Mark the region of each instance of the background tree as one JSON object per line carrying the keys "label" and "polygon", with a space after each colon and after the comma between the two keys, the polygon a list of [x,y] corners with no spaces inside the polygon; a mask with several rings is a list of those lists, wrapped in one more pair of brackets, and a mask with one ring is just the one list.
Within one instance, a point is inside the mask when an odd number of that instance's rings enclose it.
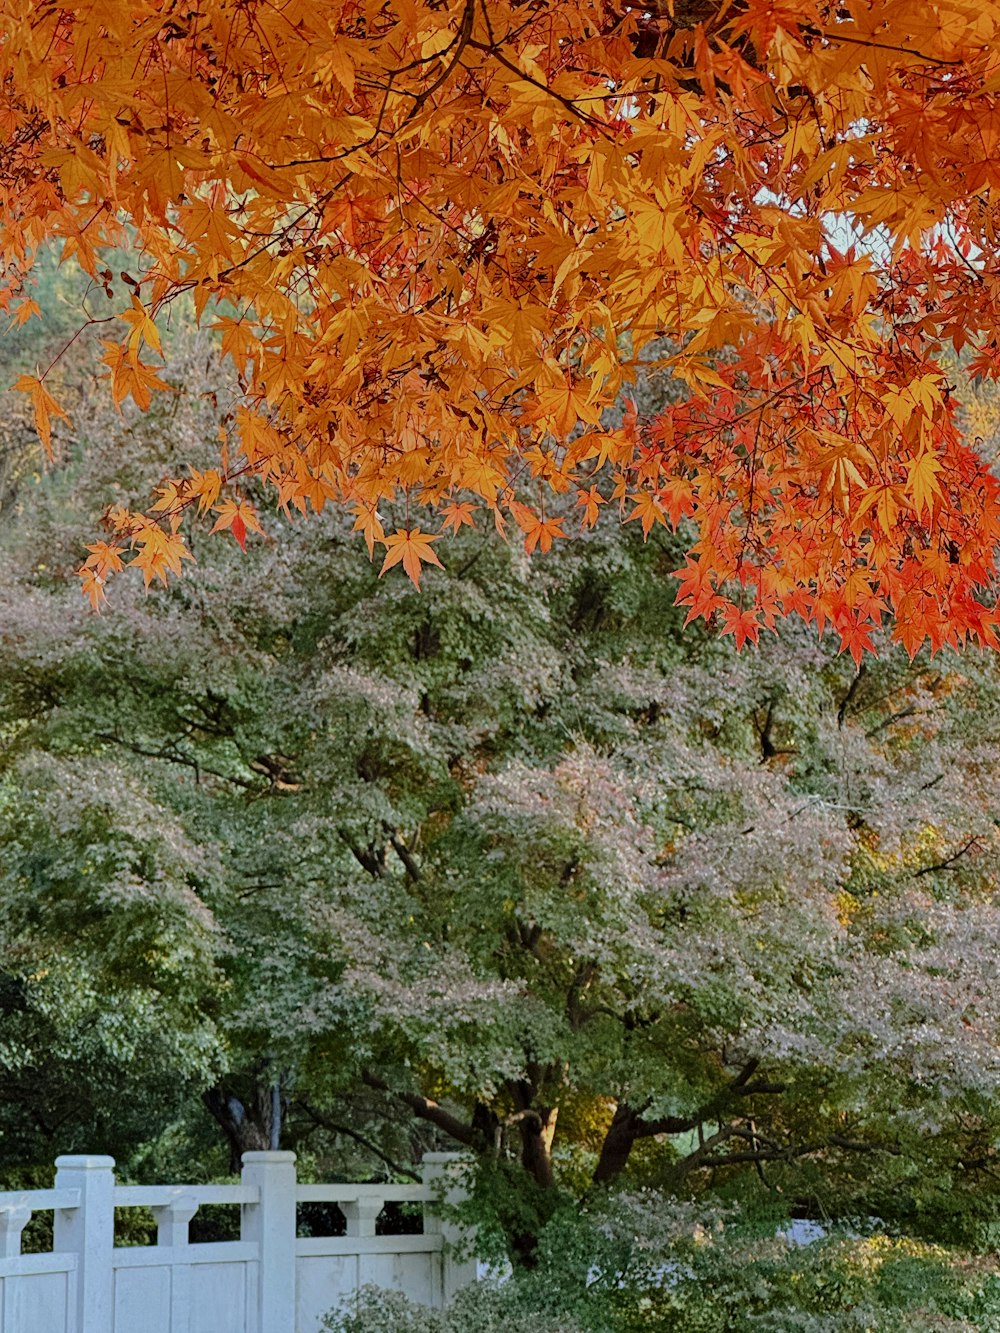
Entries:
{"label": "background tree", "polygon": [[[854,665],[800,626],[745,654],[683,624],[665,577],[679,548],[635,525],[591,532],[534,562],[473,525],[456,535],[449,569],[427,571],[422,590],[378,580],[337,511],[308,524],[277,519],[281,538],[244,553],[208,537],[210,514],[191,528],[199,563],[185,581],[148,593],[119,582],[108,616],[92,617],[73,590],[72,559],[94,496],[115,483],[126,505],[184,452],[208,451],[218,372],[207,348],[192,341],[172,372],[191,392],[157,400],[147,416],[93,412],[66,473],[31,483],[3,537],[11,575],[0,594],[0,722],[5,780],[0,836],[5,929],[0,960],[24,1035],[8,1060],[19,1123],[68,1105],[53,1133],[83,1139],[94,1113],[67,1095],[77,1069],[31,1052],[76,1050],[79,1026],[87,1027],[90,1097],[117,1078],[124,1100],[150,1108],[132,1130],[110,1105],[106,1123],[151,1171],[186,1100],[191,1154],[201,1154],[206,1102],[231,1153],[277,1141],[320,1156],[325,1170],[406,1168],[422,1142],[461,1143],[478,1156],[505,1242],[526,1261],[560,1198],[612,1184],[657,1180],[674,1193],[757,1191],[813,1211],[870,1213],[959,1231],[990,1215],[997,1136],[996,709],[993,662],[973,656]],[[9,1165],[52,1156],[37,1137],[8,1152]],[[95,996],[111,985],[117,1003],[106,1013]]]}

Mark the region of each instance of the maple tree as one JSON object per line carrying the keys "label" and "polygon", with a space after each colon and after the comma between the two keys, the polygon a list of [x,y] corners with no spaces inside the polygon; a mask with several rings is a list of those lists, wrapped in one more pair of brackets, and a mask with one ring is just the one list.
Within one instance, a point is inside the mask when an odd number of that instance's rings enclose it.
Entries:
{"label": "maple tree", "polygon": [[[689,541],[679,594],[692,616],[712,617],[741,644],[789,613],[832,627],[857,659],[887,617],[905,647],[998,641],[992,589],[1000,500],[992,473],[961,436],[955,376],[997,377],[1000,361],[995,214],[1000,193],[1000,66],[994,5],[967,0],[660,0],[644,9],[602,0],[337,0],[238,0],[39,3],[0,2],[1,304],[20,322],[38,311],[26,276],[38,247],[52,239],[107,292],[104,360],[114,402],[145,406],[168,389],[159,354],[162,327],[177,297],[191,299],[239,373],[240,391],[219,407],[219,463],[177,473],[150,510],[114,508],[82,571],[86,592],[99,603],[107,579],[131,558],[148,583],[181,569],[187,508],[211,509],[239,541],[252,526],[247,478],[262,478],[285,506],[348,505],[361,533],[414,579],[436,551],[435,512],[452,528],[484,516],[544,552],[572,529],[551,498],[569,492],[586,528],[605,505],[650,528],[682,522]],[[662,362],[684,392],[661,414],[614,416],[650,346],[667,341]],[[45,441],[63,409],[42,367],[19,378]],[[116,273],[119,245],[135,257]]]}

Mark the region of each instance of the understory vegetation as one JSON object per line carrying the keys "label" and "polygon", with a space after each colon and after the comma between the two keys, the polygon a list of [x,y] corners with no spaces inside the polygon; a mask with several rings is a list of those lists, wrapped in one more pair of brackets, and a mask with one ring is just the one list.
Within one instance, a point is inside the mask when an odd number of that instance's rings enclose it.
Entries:
{"label": "understory vegetation", "polygon": [[537,1269],[465,1289],[446,1313],[431,1312],[394,1293],[365,1289],[350,1310],[330,1315],[326,1327],[333,1333],[502,1333],[515,1328],[529,1333],[839,1333],[972,1333],[1000,1329],[1000,1267],[994,1257],[980,1257],[910,1238],[835,1229],[807,1244],[790,1243],[788,1231],[769,1226],[763,1212],[752,1221],[738,1210],[677,1201],[646,1191],[624,1194],[587,1209],[559,1212],[541,1234]]}

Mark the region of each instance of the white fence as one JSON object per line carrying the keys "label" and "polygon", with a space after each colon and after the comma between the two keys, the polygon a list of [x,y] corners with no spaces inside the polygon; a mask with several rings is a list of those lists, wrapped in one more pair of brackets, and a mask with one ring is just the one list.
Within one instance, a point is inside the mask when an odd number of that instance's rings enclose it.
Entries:
{"label": "white fence", "polygon": [[[429,1153],[423,1161],[423,1183],[410,1185],[298,1185],[293,1152],[245,1153],[240,1185],[116,1187],[111,1157],[59,1157],[54,1189],[0,1194],[0,1333],[319,1333],[323,1316],[367,1282],[398,1290],[431,1307],[442,1308],[458,1288],[476,1279],[476,1259],[455,1257],[451,1246],[462,1239],[453,1224],[441,1219],[440,1206],[457,1198],[461,1156]],[[240,1205],[240,1240],[191,1244],[187,1229],[199,1206],[211,1204]],[[297,1204],[337,1203],[347,1224],[344,1236],[297,1237]],[[114,1209],[151,1208],[158,1231],[154,1245],[115,1247]],[[414,1235],[376,1235],[376,1221],[386,1203],[421,1203],[424,1230]],[[20,1235],[35,1211],[54,1212],[53,1252],[22,1255]]]}

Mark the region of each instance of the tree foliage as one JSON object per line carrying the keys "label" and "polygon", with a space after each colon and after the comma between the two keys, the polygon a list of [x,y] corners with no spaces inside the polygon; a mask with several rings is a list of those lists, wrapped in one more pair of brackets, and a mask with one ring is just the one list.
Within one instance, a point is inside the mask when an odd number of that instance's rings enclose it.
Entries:
{"label": "tree foliage", "polygon": [[[23,278],[39,246],[54,237],[112,301],[102,329],[112,400],[145,406],[168,389],[159,352],[166,310],[184,293],[212,325],[240,378],[240,393],[218,406],[221,461],[182,464],[147,512],[113,507],[108,540],[91,543],[84,586],[100,602],[107,579],[130,558],[148,583],[180,570],[188,552],[178,524],[186,508],[211,509],[241,543],[257,521],[240,483],[250,472],[271,482],[284,506],[348,505],[365,540],[417,580],[441,532],[484,517],[542,551],[608,504],[644,529],[685,524],[681,602],[744,642],[790,612],[833,627],[857,659],[887,615],[905,647],[996,641],[989,593],[999,509],[994,478],[961,437],[946,352],[963,354],[961,375],[996,376],[997,51],[993,8],[967,0],[812,0],[794,5],[670,0],[643,10],[603,1],[353,0],[318,6],[306,0],[211,0],[187,12],[166,1],[5,4],[0,5],[0,80],[3,301],[19,322],[38,310]],[[678,400],[650,419],[612,413],[650,348],[663,345]],[[42,369],[19,378],[46,443],[64,410]],[[115,246],[135,256],[120,270]],[[574,518],[552,502],[566,493]]]}

